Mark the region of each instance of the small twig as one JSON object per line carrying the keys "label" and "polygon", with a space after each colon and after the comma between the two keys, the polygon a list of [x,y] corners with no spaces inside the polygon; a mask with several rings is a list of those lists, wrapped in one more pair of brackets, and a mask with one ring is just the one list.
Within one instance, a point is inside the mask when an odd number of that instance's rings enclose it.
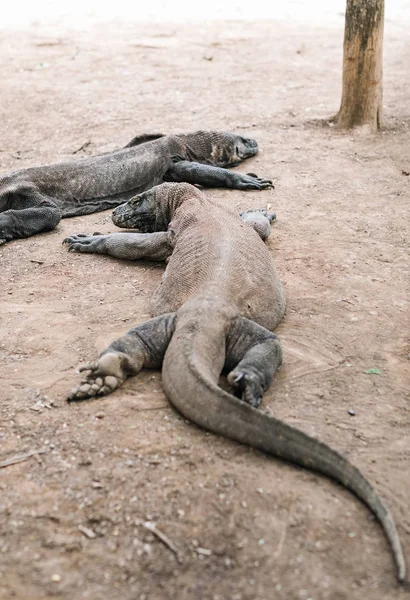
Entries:
{"label": "small twig", "polygon": [[128,44],[132,47],[146,49],[161,49],[162,47],[163,46],[145,44],[139,43],[130,43],[132,44]]}
{"label": "small twig", "polygon": [[158,410],[162,410],[170,407],[170,405],[169,404],[165,404],[163,405],[158,406],[143,408],[133,408],[138,412],[153,411]]}
{"label": "small twig", "polygon": [[354,302],[352,302],[347,298],[341,298],[336,301],[338,302],[342,302],[347,303],[354,306]]}
{"label": "small twig", "polygon": [[35,518],[40,519],[48,519],[55,523],[60,523],[61,521],[62,520],[58,517],[54,515],[44,514],[39,514],[35,515]]}
{"label": "small twig", "polygon": [[46,453],[46,449],[41,449],[39,450],[31,451],[27,453],[23,454],[16,455],[7,459],[3,460],[5,461],[0,462],[0,468],[2,468],[22,462],[27,460],[33,456],[40,454]]}
{"label": "small twig", "polygon": [[91,528],[86,527],[82,525],[80,525],[79,524],[78,529],[83,535],[89,539],[94,539],[98,536],[97,535]]}
{"label": "small twig", "polygon": [[289,381],[310,375],[320,373],[324,373],[339,368],[345,361],[346,360],[341,360],[340,362],[335,365],[326,367],[327,368],[310,369],[303,372],[302,373],[291,376],[288,379]]}
{"label": "small twig", "polygon": [[175,545],[163,532],[159,530],[153,522],[149,521],[144,521],[141,519],[136,519],[135,522],[136,524],[141,525],[146,529],[152,533],[166,546],[176,555],[179,561],[179,553],[178,549]]}
{"label": "small twig", "polygon": [[288,517],[288,513],[286,513],[286,518],[284,519],[283,526],[279,542],[278,547],[274,555],[275,559],[279,557],[282,552],[284,544],[286,537],[287,531]]}
{"label": "small twig", "polygon": [[76,150],[73,151],[72,154],[76,154],[86,149],[91,143],[90,139],[89,141],[86,142],[80,147]]}

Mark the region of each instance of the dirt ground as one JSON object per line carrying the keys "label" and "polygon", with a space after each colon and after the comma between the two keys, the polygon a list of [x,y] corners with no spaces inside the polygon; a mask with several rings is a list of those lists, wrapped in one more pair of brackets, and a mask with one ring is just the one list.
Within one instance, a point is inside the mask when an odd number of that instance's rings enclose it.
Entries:
{"label": "dirt ground", "polygon": [[[113,150],[143,132],[185,132],[201,129],[231,130],[255,136],[261,153],[238,168],[275,178],[275,191],[256,192],[213,190],[208,193],[239,209],[271,205],[278,217],[268,242],[287,290],[288,310],[278,332],[284,346],[284,364],[265,398],[264,409],[326,442],[350,458],[374,484],[393,511],[408,559],[410,555],[410,421],[409,417],[406,274],[410,158],[408,64],[410,36],[404,24],[386,22],[384,74],[386,129],[376,136],[339,132],[314,120],[337,112],[340,96],[343,18],[338,26],[316,28],[281,22],[148,25],[110,23],[79,31],[34,26],[26,31],[0,31],[1,95],[0,172]],[[163,395],[160,372],[145,372],[107,398],[68,406],[65,396],[79,380],[76,365],[93,358],[111,340],[148,318],[150,298],[162,275],[161,264],[120,262],[107,257],[69,254],[61,242],[67,234],[115,231],[108,212],[63,221],[55,231],[0,247],[1,357],[0,463],[19,454],[27,460],[0,469],[0,599],[243,600],[403,600],[409,592],[397,587],[392,557],[380,528],[363,505],[345,490],[322,477],[202,431],[178,416]]]}

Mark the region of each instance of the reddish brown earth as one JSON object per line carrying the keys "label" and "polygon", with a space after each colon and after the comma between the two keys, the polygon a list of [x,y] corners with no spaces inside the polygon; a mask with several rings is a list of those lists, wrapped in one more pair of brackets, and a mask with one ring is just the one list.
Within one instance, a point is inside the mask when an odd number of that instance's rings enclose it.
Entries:
{"label": "reddish brown earth", "polygon": [[[83,32],[52,28],[0,33],[1,91],[0,172],[112,150],[144,131],[182,132],[203,129],[231,130],[253,135],[260,142],[260,155],[238,169],[275,178],[276,190],[257,193],[217,190],[208,193],[242,209],[271,205],[279,217],[268,243],[286,287],[289,308],[278,332],[284,346],[284,364],[265,399],[264,409],[328,443],[349,457],[371,479],[394,513],[408,559],[410,555],[410,456],[407,279],[410,166],[408,62],[410,36],[404,24],[385,23],[385,130],[375,136],[339,132],[311,121],[335,113],[340,99],[342,19],[339,27],[315,28],[279,23],[220,23],[200,25],[100,25]],[[149,300],[162,274],[161,264],[120,262],[106,257],[69,254],[60,242],[70,233],[114,230],[109,212],[63,221],[55,231],[0,247],[1,357],[1,393],[0,461],[37,451],[25,461],[0,469],[0,595],[1,599],[242,600],[402,600],[408,592],[397,587],[391,555],[381,529],[358,500],[328,480],[229,441],[205,433],[176,415],[163,395],[160,372],[145,372],[108,398],[68,406],[64,398],[78,380],[77,365],[94,357],[108,342],[149,316]],[[153,521],[168,545],[143,525]]]}

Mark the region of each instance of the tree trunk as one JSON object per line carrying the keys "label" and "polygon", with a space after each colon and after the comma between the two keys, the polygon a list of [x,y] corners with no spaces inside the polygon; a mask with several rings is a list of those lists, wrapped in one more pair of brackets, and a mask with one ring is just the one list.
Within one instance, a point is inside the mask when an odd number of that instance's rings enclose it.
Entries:
{"label": "tree trunk", "polygon": [[343,84],[341,106],[335,120],[338,127],[346,129],[366,125],[371,131],[375,131],[381,127],[382,115],[382,59],[384,16],[384,0],[347,0],[345,21],[343,71]]}

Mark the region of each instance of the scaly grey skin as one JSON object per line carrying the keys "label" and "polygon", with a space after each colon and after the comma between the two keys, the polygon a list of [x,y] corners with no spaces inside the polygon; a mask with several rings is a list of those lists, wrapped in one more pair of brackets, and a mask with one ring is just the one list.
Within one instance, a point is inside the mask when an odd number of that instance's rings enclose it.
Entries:
{"label": "scaly grey skin", "polygon": [[225,187],[246,190],[257,190],[273,187],[271,180],[224,170],[256,154],[259,148],[255,140],[230,133],[199,131],[188,135],[171,135],[155,134],[138,136],[120,150],[84,159],[63,163],[24,169],[0,177],[0,244],[18,238],[28,237],[37,233],[54,229],[62,218],[88,214],[118,206],[137,194],[165,181],[187,181],[209,187]]}
{"label": "scaly grey skin", "polygon": [[[199,426],[321,473],[336,480],[357,495],[377,517],[392,548],[399,582],[405,581],[406,567],[400,540],[392,516],[369,482],[348,460],[328,446],[279,420],[256,410],[282,359],[281,346],[272,331],[283,316],[285,305],[283,290],[269,252],[256,233],[234,213],[188,184],[163,184],[134,198],[114,211],[113,222],[120,227],[137,228],[144,232],[89,236],[71,236],[65,240],[71,251],[100,253],[130,260],[145,258],[168,261],[162,281],[153,298],[152,307],[155,318],[132,329],[105,349],[96,362],[81,368],[90,373],[69,396],[70,401],[108,394],[144,367],[162,368],[165,393],[176,409]],[[269,220],[263,214],[250,212],[245,218],[264,238],[269,230]],[[217,386],[222,370],[228,373],[227,378],[236,397]]]}

